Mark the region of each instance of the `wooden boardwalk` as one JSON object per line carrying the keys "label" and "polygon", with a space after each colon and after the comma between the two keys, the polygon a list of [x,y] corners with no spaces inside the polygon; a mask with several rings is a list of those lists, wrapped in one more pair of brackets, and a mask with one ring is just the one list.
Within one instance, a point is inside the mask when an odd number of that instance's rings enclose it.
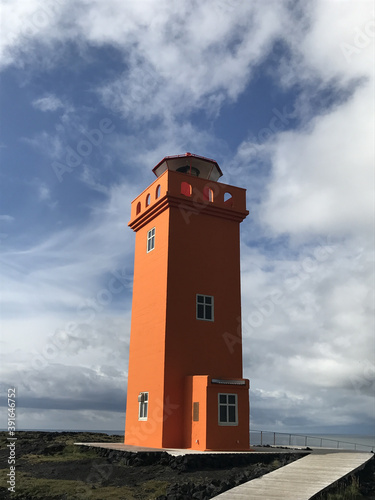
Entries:
{"label": "wooden boardwalk", "polygon": [[309,455],[261,477],[238,486],[213,498],[223,500],[293,500],[307,500],[348,474],[363,467],[365,463],[373,457],[373,453],[362,452],[326,450],[315,450]]}

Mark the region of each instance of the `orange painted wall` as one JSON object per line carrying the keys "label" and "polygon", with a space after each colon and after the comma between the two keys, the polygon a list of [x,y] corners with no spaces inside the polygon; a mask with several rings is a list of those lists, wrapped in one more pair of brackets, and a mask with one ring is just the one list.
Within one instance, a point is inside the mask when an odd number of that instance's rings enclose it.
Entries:
{"label": "orange painted wall", "polygon": [[[209,450],[231,450],[236,451],[249,450],[249,383],[247,379],[245,386],[224,385],[212,384],[208,385],[207,398],[207,421],[211,423],[207,428],[206,449]],[[238,402],[238,426],[233,426],[219,425],[218,420],[218,393],[237,394]]]}
{"label": "orange painted wall", "polygon": [[[185,386],[185,405],[184,409],[185,413],[184,426],[184,437],[183,448],[192,448],[203,451],[206,450],[207,426],[207,420],[206,416],[207,412],[207,389],[209,378],[210,377],[202,375],[203,376],[190,376],[186,377]],[[199,421],[193,421],[193,402],[199,402]]]}
{"label": "orange painted wall", "polygon": [[[128,386],[125,443],[155,447],[186,447],[187,442],[199,441],[199,446],[215,446],[225,434],[224,444],[233,442],[233,430],[207,432],[207,425],[201,420],[187,429],[186,424],[192,397],[200,397],[203,402],[203,392],[207,393],[207,403],[217,419],[217,403],[210,399],[214,391],[207,383],[207,376],[218,378],[242,378],[239,224],[246,214],[245,190],[188,176],[175,172],[167,171],[133,201],[130,225],[136,232],[133,299],[128,378]],[[196,293],[214,296],[214,322],[196,320]],[[138,421],[138,393],[149,391],[149,417],[146,422]],[[156,227],[155,250],[146,253],[147,230]],[[203,193],[207,193],[207,184],[212,189],[214,201],[209,203]],[[234,196],[228,204],[223,201],[226,190]],[[181,193],[181,182],[191,183],[191,197],[185,184]],[[201,375],[202,379],[195,377],[190,388],[187,377]],[[160,197],[155,197],[156,189],[160,184]],[[231,346],[226,342],[227,334],[232,339]],[[147,194],[151,195],[146,207]],[[203,406],[199,409],[203,416]],[[248,421],[244,427],[248,431]]]}
{"label": "orange painted wall", "polygon": [[[248,380],[240,380],[246,385],[234,385],[216,384],[211,382],[212,377],[206,376],[187,376],[185,383],[185,406],[184,435],[184,448],[191,448],[203,451],[208,450],[226,450],[241,451],[249,449],[249,384]],[[234,426],[228,425],[220,425],[218,419],[218,395],[222,393],[236,394],[238,399],[238,425]],[[193,421],[193,402],[199,403],[199,421]]]}
{"label": "orange painted wall", "polygon": [[[180,424],[183,411],[183,396],[184,377],[188,375],[210,375],[217,378],[242,378],[241,311],[240,286],[240,254],[239,221],[208,212],[213,204],[205,203],[197,196],[197,202],[190,207],[182,208],[180,203],[170,209],[170,224],[168,274],[169,278],[167,297],[166,357],[165,394],[179,406],[165,423],[163,444],[166,448],[175,442],[174,446],[183,446],[183,435]],[[196,293],[214,296],[214,322],[196,320]],[[239,341],[229,348],[225,338],[228,333],[234,336],[238,335]],[[192,179],[192,185],[202,192],[206,183],[200,179]],[[173,178],[177,186],[187,177],[176,173]],[[244,203],[245,191],[239,190],[235,201]],[[215,182],[215,191],[223,193],[227,186]],[[187,203],[189,199],[181,196],[181,203]]]}
{"label": "orange painted wall", "polygon": [[[167,211],[163,211],[155,217],[148,219],[144,225],[137,229],[135,245],[134,276],[128,376],[126,423],[125,434],[125,443],[140,446],[160,447],[162,443],[163,413],[164,399],[164,361],[166,310],[168,250],[169,217]],[[149,392],[148,421],[138,421],[138,396],[139,392]],[[156,226],[156,249],[147,254],[147,231]],[[143,203],[147,197],[142,193]],[[165,196],[166,186],[163,186],[163,193]],[[155,195],[155,189],[148,190]],[[136,218],[135,209],[131,214]],[[158,201],[153,198],[153,202]]]}

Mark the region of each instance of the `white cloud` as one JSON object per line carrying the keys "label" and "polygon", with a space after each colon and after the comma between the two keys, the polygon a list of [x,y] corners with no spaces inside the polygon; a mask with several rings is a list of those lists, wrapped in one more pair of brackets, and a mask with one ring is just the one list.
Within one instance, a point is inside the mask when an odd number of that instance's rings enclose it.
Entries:
{"label": "white cloud", "polygon": [[[365,236],[373,231],[374,194],[373,190],[374,180],[374,103],[373,96],[374,74],[373,57],[374,15],[371,2],[360,2],[353,11],[353,2],[329,2],[321,1],[310,5],[304,12],[305,23],[296,24],[296,29],[284,34],[284,40],[290,47],[291,53],[276,71],[285,87],[302,86],[302,92],[293,109],[293,115],[301,121],[298,129],[283,132],[273,129],[270,121],[269,139],[265,141],[251,139],[240,146],[236,160],[238,172],[248,177],[250,185],[253,172],[249,167],[257,163],[270,165],[270,174],[258,177],[266,191],[256,212],[263,223],[267,224],[274,234],[305,235],[326,234],[356,237],[360,235]],[[319,102],[319,95],[324,89],[331,94],[337,103],[329,109]],[[341,51],[343,43],[351,43],[358,48],[348,62]],[[367,41],[363,38],[361,46],[358,37],[359,32],[367,33]],[[290,128],[290,118],[286,124]]]}
{"label": "white cloud", "polygon": [[22,67],[29,56],[35,60],[35,40],[45,39],[48,43],[59,31],[56,25],[67,3],[58,0],[47,0],[43,5],[37,0],[30,0],[27,2],[18,1],[14,2],[2,2],[2,13],[1,23],[2,33],[0,51],[0,65],[5,66],[11,64],[15,64]]}
{"label": "white cloud", "polygon": [[[375,380],[374,342],[373,335],[374,327],[373,262],[368,260],[369,252],[352,241],[328,241],[318,245],[314,242],[301,248],[297,246],[295,254],[266,257],[253,249],[249,254],[247,247],[243,248],[242,279],[242,316],[245,357],[245,375],[250,378],[253,390],[277,390],[288,393],[289,409],[284,411],[284,417],[295,416],[308,418],[309,426],[313,426],[314,413],[320,413],[315,425],[334,424],[337,414],[327,402],[345,398],[345,405],[342,409],[343,416],[353,414],[350,410],[351,405],[360,406],[362,418],[370,422],[373,417],[373,391]],[[258,413],[264,402],[256,400],[253,404],[255,419],[261,418]],[[303,402],[304,410],[298,409],[292,402],[293,397],[299,397]],[[281,415],[277,408],[278,403],[275,397],[271,404],[275,414]],[[272,429],[278,423],[274,420]]]}
{"label": "white cloud", "polygon": [[42,131],[44,132],[37,133],[32,137],[23,137],[19,139],[22,142],[26,143],[34,149],[42,153],[51,158],[58,158],[62,156],[65,151],[65,146],[63,138],[60,133],[53,133]]}
{"label": "white cloud", "polygon": [[[348,2],[320,2],[310,15],[311,29],[299,41],[295,40],[292,45],[298,57],[282,68],[283,85],[302,84],[306,87],[294,110],[303,122],[299,129],[271,134],[271,138],[260,146],[250,141],[241,145],[238,156],[242,175],[252,175],[243,165],[261,160],[269,164],[270,172],[262,177],[263,195],[252,214],[268,236],[282,236],[289,238],[288,250],[293,258],[279,251],[280,260],[259,258],[255,284],[251,285],[254,272],[244,272],[244,330],[247,349],[248,376],[253,379],[253,387],[278,387],[302,398],[304,411],[298,410],[291,397],[287,396],[288,408],[284,412],[284,426],[292,414],[300,414],[300,428],[324,425],[351,425],[362,420],[370,423],[373,418],[373,395],[375,366],[373,337],[374,299],[373,291],[374,165],[373,81],[372,46],[368,45],[354,54],[350,63],[343,57],[340,46],[357,27],[366,25],[366,1],[352,18]],[[337,98],[350,81],[362,82],[351,89],[351,97],[342,98],[330,109],[318,108],[318,114],[311,120],[314,107],[305,100],[314,99],[314,84],[319,92],[326,81]],[[273,425],[277,425],[277,399],[266,404],[260,397],[255,421],[264,415],[261,410],[272,408]],[[315,238],[326,240],[328,254],[321,253]],[[275,290],[280,292],[281,303],[275,304],[272,299]],[[335,19],[332,23],[334,5]]]}
{"label": "white cloud", "polygon": [[83,182],[92,189],[96,191],[100,192],[104,194],[108,194],[109,192],[108,188],[105,185],[98,182],[97,177],[99,177],[99,169],[95,169],[95,168],[86,164],[82,168],[82,172],[80,177]]}
{"label": "white cloud", "polygon": [[[203,108],[214,114],[218,112],[224,99],[235,100],[244,88],[250,76],[252,66],[256,65],[267,53],[275,39],[281,35],[286,13],[285,4],[281,2],[272,4],[272,9],[257,9],[255,5],[247,3],[236,4],[236,8],[216,8],[214,3],[196,3],[196,9],[187,9],[186,4],[174,5],[163,18],[160,13],[154,12],[153,19],[146,32],[138,36],[139,26],[133,27],[133,34],[140,46],[136,54],[130,54],[130,68],[117,80],[108,84],[100,90],[104,103],[121,112],[129,118],[151,119],[158,116],[168,120],[181,113]],[[103,30],[104,24],[102,17],[100,21]],[[118,40],[124,36],[119,35]]]}
{"label": "white cloud", "polygon": [[51,198],[51,194],[50,190],[46,184],[42,182],[38,186],[38,192],[39,200],[42,201],[48,200]]}
{"label": "white cloud", "polygon": [[374,181],[373,167],[374,161],[373,139],[374,135],[372,85],[368,84],[358,88],[353,97],[332,112],[316,118],[307,130],[286,132],[278,135],[271,149],[273,167],[271,180],[267,186],[268,194],[261,207],[263,221],[270,225],[274,233],[298,233],[363,234],[373,230],[374,193],[373,189]]}
{"label": "white cloud", "polygon": [[[108,188],[108,198],[95,208],[85,229],[80,226],[47,236],[40,244],[28,249],[5,251],[1,262],[2,272],[2,328],[8,335],[2,338],[2,379],[17,387],[20,406],[20,427],[65,428],[67,424],[61,419],[50,425],[50,417],[58,406],[66,418],[81,400],[80,408],[71,420],[75,422],[77,415],[84,415],[98,427],[121,429],[123,425],[113,423],[124,419],[123,413],[126,399],[126,373],[130,325],[133,249],[133,236],[123,220],[133,196],[131,186]],[[74,372],[75,382],[68,382]],[[112,408],[112,415],[106,411],[108,407]],[[43,412],[37,412],[36,408],[44,408]],[[75,423],[72,428],[83,427]],[[113,411],[123,412],[114,416]],[[79,396],[80,391],[85,393],[84,397]],[[68,401],[73,402],[70,411]],[[30,411],[31,419],[25,417]]]}
{"label": "white cloud", "polygon": [[55,111],[61,108],[64,108],[64,105],[61,100],[57,97],[53,95],[50,95],[37,99],[32,102],[32,104],[35,108],[40,110],[43,111]]}
{"label": "white cloud", "polygon": [[[48,310],[64,316],[66,312],[77,314],[78,307],[105,288],[111,277],[110,272],[132,268],[126,264],[133,251],[133,245],[126,243],[132,241],[132,232],[124,226],[123,214],[128,212],[128,207],[133,195],[128,186],[111,188],[109,198],[96,206],[86,227],[74,227],[48,235],[39,244],[24,250],[9,249],[3,252],[3,291],[2,298],[7,310],[12,312],[15,304],[22,308],[24,316],[34,317]],[[94,247],[97,251],[93,252]]]}
{"label": "white cloud", "polygon": [[[33,57],[33,50],[36,44],[46,60],[45,64],[52,65],[57,63],[63,46],[69,39],[81,45],[90,44],[98,45],[111,44],[123,54],[128,68],[118,79],[100,87],[100,93],[105,104],[129,117],[146,119],[158,116],[167,118],[183,112],[203,107],[212,113],[217,112],[224,99],[236,99],[247,83],[253,66],[263,59],[270,49],[274,40],[287,30],[287,2],[265,2],[260,10],[256,4],[234,1],[211,1],[203,3],[195,2],[194,8],[182,1],[172,3],[166,0],[157,3],[149,1],[124,3],[117,0],[111,0],[105,3],[95,0],[88,2],[60,2],[53,8],[46,9],[44,26],[35,27],[36,12],[41,9],[36,2],[29,2],[27,8],[19,1],[3,9],[4,27],[13,26],[13,32],[4,32],[3,64],[24,64]],[[36,100],[35,105],[44,110],[54,110],[61,105],[52,95]],[[25,30],[31,21],[33,28],[28,31],[28,44],[23,43]],[[69,18],[69,30],[64,22]]]}
{"label": "white cloud", "polygon": [[[305,35],[294,48],[303,55],[303,65],[311,76],[315,75],[327,81],[339,77],[343,83],[358,75],[374,73],[374,69],[371,63],[373,56],[373,43],[375,34],[374,25],[374,5],[370,0],[357,2],[345,1],[328,2],[324,0],[320,0],[311,7],[311,27]],[[352,57],[347,52],[351,49],[346,45],[354,47]]]}
{"label": "white cloud", "polygon": [[10,222],[14,221],[14,217],[10,215],[6,214],[2,214],[1,216],[0,214],[0,221],[6,222]]}

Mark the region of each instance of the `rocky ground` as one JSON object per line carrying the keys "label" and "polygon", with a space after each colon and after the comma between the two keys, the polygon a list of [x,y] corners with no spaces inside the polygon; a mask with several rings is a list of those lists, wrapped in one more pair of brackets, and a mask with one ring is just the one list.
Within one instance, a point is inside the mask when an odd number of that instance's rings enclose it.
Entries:
{"label": "rocky ground", "polygon": [[[16,460],[15,493],[8,492],[9,468],[9,441],[7,432],[0,432],[0,457],[1,469],[0,498],[57,500],[84,499],[164,500],[208,500],[216,495],[241,483],[260,476],[301,457],[302,453],[277,453],[206,455],[187,455],[175,458],[164,452],[135,454],[127,452],[81,446],[75,446],[73,442],[122,442],[123,436],[109,436],[105,434],[62,432],[26,432],[18,431],[16,435]],[[373,481],[375,472],[374,467],[369,477]],[[363,496],[357,498],[373,498]]]}

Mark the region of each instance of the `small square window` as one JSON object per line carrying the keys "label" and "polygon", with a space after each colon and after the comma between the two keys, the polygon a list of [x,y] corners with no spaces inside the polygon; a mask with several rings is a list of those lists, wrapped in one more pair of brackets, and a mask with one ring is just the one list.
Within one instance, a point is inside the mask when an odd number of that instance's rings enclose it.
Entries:
{"label": "small square window", "polygon": [[214,321],[214,298],[211,296],[209,296],[198,294],[196,296],[196,318],[202,320],[210,321]]}
{"label": "small square window", "polygon": [[147,254],[155,248],[155,228],[153,228],[147,232]]}
{"label": "small square window", "polygon": [[237,398],[237,394],[218,394],[218,421],[219,425],[225,426],[226,425],[230,426],[230,425],[234,426],[238,425],[238,415]]}
{"label": "small square window", "polygon": [[139,407],[138,421],[139,420],[147,420],[148,414],[148,392],[141,392],[138,397]]}

